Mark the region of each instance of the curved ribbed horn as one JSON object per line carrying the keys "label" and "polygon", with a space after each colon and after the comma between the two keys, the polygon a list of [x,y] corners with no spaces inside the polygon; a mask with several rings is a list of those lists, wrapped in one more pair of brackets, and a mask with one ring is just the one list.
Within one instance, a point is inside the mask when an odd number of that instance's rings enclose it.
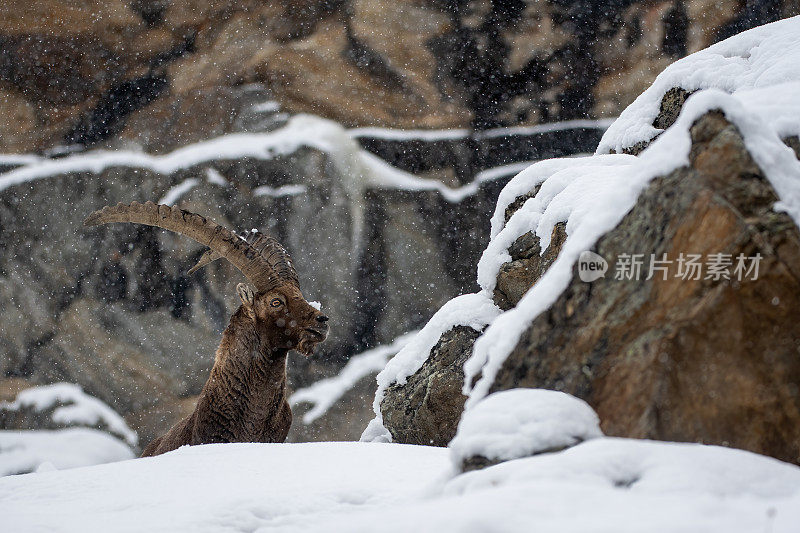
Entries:
{"label": "curved ribbed horn", "polygon": [[[283,279],[297,279],[297,276],[288,253],[280,244],[277,240],[254,229],[241,236],[244,239],[259,252],[276,271],[279,277]],[[187,272],[190,274],[221,258],[220,254],[212,249],[208,249],[204,253],[193,267]]]}
{"label": "curved ribbed horn", "polygon": [[[239,269],[260,293],[288,283],[298,286],[297,276],[287,252],[275,239],[256,232],[257,236],[247,240],[238,236],[230,230],[200,215],[180,209],[148,202],[144,204],[134,202],[130,204],[121,203],[114,206],[107,206],[93,213],[85,220],[84,225],[89,226],[118,222],[138,223],[162,228],[187,236],[208,247],[216,254],[226,259]],[[204,264],[213,261],[209,258]]]}

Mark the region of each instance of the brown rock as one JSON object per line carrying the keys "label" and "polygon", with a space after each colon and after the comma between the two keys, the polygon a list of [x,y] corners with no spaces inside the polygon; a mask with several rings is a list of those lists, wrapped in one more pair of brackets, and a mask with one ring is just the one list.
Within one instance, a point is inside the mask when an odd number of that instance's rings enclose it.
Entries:
{"label": "brown rock", "polygon": [[[532,322],[500,370],[490,392],[519,387],[558,389],[583,398],[597,411],[607,435],[717,444],[742,448],[800,464],[800,334],[800,231],[787,214],[773,211],[776,194],[746,150],[739,132],[716,111],[699,118],[692,128],[691,165],[654,180],[620,224],[597,242],[596,251],[613,265],[621,253],[638,253],[673,259],[666,280],[658,273],[650,280],[616,280],[611,275],[590,284],[574,279],[553,305]],[[432,413],[422,408],[421,394],[434,386],[429,370],[410,377],[404,395],[387,395],[382,405],[385,425],[398,442],[444,442],[452,433],[438,434]],[[729,254],[735,263],[736,257],[761,255],[758,279],[679,279],[675,261],[682,254]],[[515,242],[516,254],[528,255],[500,271],[497,288],[511,287],[514,270],[525,264],[530,271],[539,268],[538,243],[528,234]],[[460,406],[461,367],[443,366],[435,349],[423,368],[440,368],[439,396],[452,389],[449,401]],[[437,412],[437,427],[454,428],[461,414],[452,410]],[[471,352],[472,336],[458,347],[461,354]]]}
{"label": "brown rock", "polygon": [[675,123],[686,100],[692,93],[679,87],[675,87],[668,90],[664,95],[661,100],[659,113],[653,123],[653,127],[660,129],[665,130]]}
{"label": "brown rock", "polygon": [[549,246],[542,255],[538,237],[529,232],[517,239],[509,248],[512,261],[501,266],[497,279],[497,283],[494,294],[494,301],[502,310],[508,310],[515,306],[530,288],[546,271],[555,260],[566,238],[566,224],[559,223],[554,226]]}
{"label": "brown rock", "polygon": [[18,152],[26,149],[37,123],[34,106],[18,93],[0,90],[0,128],[4,132],[0,137],[0,152]]}
{"label": "brown rock", "polygon": [[800,331],[795,317],[800,316],[800,232],[787,215],[771,211],[777,196],[747,153],[738,132],[718,112],[702,117],[691,130],[693,142],[691,166],[654,181],[623,221],[597,243],[597,252],[611,262],[621,253],[667,254],[672,259],[682,253],[762,255],[758,280],[675,280],[672,266],[669,278],[635,282],[604,278],[589,285],[576,279],[547,312],[535,319],[498,373],[492,391],[522,386],[560,389],[587,400],[600,416],[604,432],[610,435],[729,445],[800,463],[800,397],[798,393]]}

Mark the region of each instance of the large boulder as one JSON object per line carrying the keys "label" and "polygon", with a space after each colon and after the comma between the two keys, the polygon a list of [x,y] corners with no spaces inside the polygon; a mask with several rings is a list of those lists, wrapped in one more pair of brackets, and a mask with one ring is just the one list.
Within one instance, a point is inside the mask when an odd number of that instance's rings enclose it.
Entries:
{"label": "large boulder", "polygon": [[[689,165],[653,182],[622,222],[597,243],[596,252],[611,262],[630,252],[676,257],[685,249],[701,255],[761,256],[758,279],[747,281],[661,278],[632,282],[606,277],[587,285],[576,277],[552,307],[532,323],[497,375],[492,390],[523,386],[554,388],[585,398],[598,412],[606,434],[666,440],[712,442],[751,450],[796,462],[800,459],[798,424],[800,420],[800,400],[796,386],[800,368],[797,352],[800,330],[794,317],[800,316],[800,233],[789,215],[772,210],[777,196],[745,148],[738,131],[719,113],[712,112],[701,118],[691,129],[693,146]],[[748,431],[741,431],[742,416],[747,420]]]}
{"label": "large boulder", "polygon": [[[591,283],[581,281],[575,264],[571,282],[554,303],[530,323],[494,378],[489,392],[521,387],[556,389],[586,400],[597,412],[607,435],[723,444],[767,454],[790,462],[800,462],[800,396],[798,392],[800,331],[800,230],[788,214],[774,209],[777,194],[746,148],[740,133],[720,112],[707,112],[690,127],[689,164],[653,180],[618,225],[599,239],[593,250],[613,265],[625,254],[677,258],[681,252],[713,257],[761,257],[757,279],[680,279],[674,260],[665,279],[659,274],[637,281],[614,278],[613,271]],[[446,410],[447,421],[436,419],[424,409],[424,398],[413,391],[434,386],[433,379],[420,370],[403,385],[390,386],[381,406],[384,424],[398,442],[447,442],[453,435],[461,408]],[[509,249],[512,260],[499,269],[494,301],[506,310],[515,306],[528,288],[537,282],[564,244],[558,224],[543,255],[536,236],[525,233]],[[444,402],[463,404],[461,368],[435,378],[441,394],[454,390]],[[434,350],[423,368],[438,367],[446,361]],[[413,436],[404,428],[415,425]],[[460,349],[471,353],[471,345]]]}

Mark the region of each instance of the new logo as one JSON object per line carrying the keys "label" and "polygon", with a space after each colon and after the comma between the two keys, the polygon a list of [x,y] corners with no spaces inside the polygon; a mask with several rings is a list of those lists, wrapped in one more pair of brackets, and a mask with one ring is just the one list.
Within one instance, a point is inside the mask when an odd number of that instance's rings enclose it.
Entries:
{"label": "new logo", "polygon": [[585,251],[580,254],[578,262],[578,271],[580,279],[585,282],[592,282],[604,276],[608,269],[608,263],[602,256],[590,251]]}

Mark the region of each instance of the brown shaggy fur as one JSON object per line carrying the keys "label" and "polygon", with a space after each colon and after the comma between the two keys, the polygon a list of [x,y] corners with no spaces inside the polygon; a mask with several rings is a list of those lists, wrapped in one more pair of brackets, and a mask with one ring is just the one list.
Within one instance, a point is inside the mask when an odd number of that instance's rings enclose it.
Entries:
{"label": "brown shaggy fur", "polygon": [[236,442],[284,442],[291,424],[292,415],[286,396],[286,363],[288,351],[294,349],[306,355],[313,353],[314,347],[326,337],[328,319],[308,303],[297,288],[289,284],[258,294],[240,283],[237,290],[243,303],[233,315],[224,333],[208,380],[203,388],[193,413],[175,425],[169,432],[150,443],[144,451],[142,457],[158,455],[185,445]]}

